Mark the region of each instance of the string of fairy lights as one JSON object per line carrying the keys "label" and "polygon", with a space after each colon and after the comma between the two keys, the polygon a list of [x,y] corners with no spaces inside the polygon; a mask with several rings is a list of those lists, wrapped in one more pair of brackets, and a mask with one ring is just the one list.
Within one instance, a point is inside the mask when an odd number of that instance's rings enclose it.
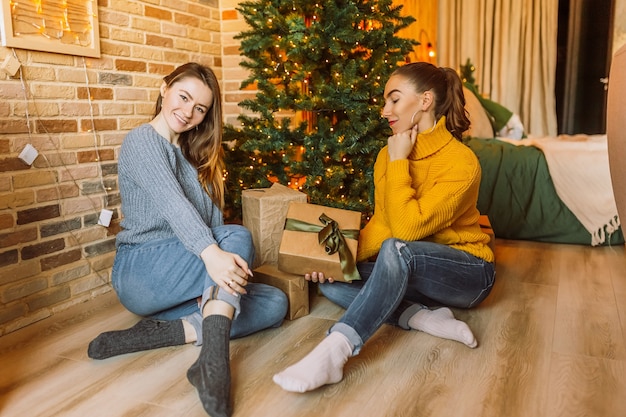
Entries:
{"label": "string of fairy lights", "polygon": [[65,44],[79,45],[84,47],[90,45],[92,41],[91,33],[93,29],[93,20],[95,7],[94,0],[10,0],[9,4],[14,36],[39,36],[51,40],[58,40]]}
{"label": "string of fairy lights", "polygon": [[[293,117],[295,121],[303,120],[307,122],[307,133],[317,133],[318,127],[315,123],[316,115],[325,112],[332,112],[331,125],[328,130],[329,134],[334,136],[338,145],[343,143],[345,136],[335,132],[336,110],[328,109],[304,110],[306,104],[312,100],[318,92],[311,81],[313,73],[298,61],[289,59],[287,51],[299,47],[305,47],[311,55],[318,52],[308,33],[304,32],[297,46],[291,38],[286,38],[278,31],[271,35],[273,48],[267,49],[266,64],[261,70],[263,74],[276,88],[275,102],[280,102],[291,94],[291,100],[287,109],[278,109],[279,118]],[[265,137],[267,141],[271,141],[276,130],[274,115],[262,121],[255,120],[250,123],[241,122],[242,130],[254,131],[256,137]],[[307,147],[291,142],[288,149],[270,150],[273,159],[279,157],[285,160],[301,160],[307,149],[315,152],[315,146]],[[322,6],[316,2],[312,11],[301,10],[293,6],[292,11],[304,19],[307,30],[320,23],[318,13]],[[357,89],[354,78],[346,80],[340,67],[336,67],[330,74],[334,85],[338,90],[347,89],[353,90]],[[371,18],[363,18],[357,13],[353,29],[364,31],[376,31],[382,25]],[[342,174],[354,174],[356,169],[345,155],[337,159],[343,164],[342,168],[330,166],[326,167],[326,178],[332,177],[337,170],[341,169]],[[259,153],[250,153],[247,169],[251,174],[261,167],[268,167],[268,161]],[[290,175],[287,185],[301,191],[307,179],[305,175]],[[371,52],[357,40],[352,46],[355,51],[359,51],[367,59]],[[270,32],[277,25],[285,23],[276,21],[271,17],[267,17],[264,22],[265,28]],[[248,184],[240,177],[237,181],[241,189],[262,185],[260,180],[255,184]],[[334,58],[342,62],[351,52],[341,49]],[[321,184],[323,177],[310,178],[315,185]],[[362,74],[362,82],[370,84],[369,74]],[[378,106],[377,97],[369,97],[370,103],[374,106]],[[265,179],[275,183],[276,178],[268,172]],[[324,158],[325,162],[329,162],[335,158],[328,152]],[[342,199],[345,186],[340,184],[338,190]],[[336,36],[331,36],[332,42],[338,43],[342,40]],[[374,82],[380,84],[381,76],[376,74]],[[254,8],[252,12],[262,14],[263,10]],[[325,64],[332,65],[331,59],[324,59]],[[228,175],[226,170],[224,174],[225,182]],[[384,64],[390,65],[385,59]],[[376,6],[371,6],[373,12]]]}

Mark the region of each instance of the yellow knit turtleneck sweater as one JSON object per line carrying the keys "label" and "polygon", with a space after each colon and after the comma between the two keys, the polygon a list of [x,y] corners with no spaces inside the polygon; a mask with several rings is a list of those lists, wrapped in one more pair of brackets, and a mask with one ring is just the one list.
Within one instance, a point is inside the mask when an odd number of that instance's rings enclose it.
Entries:
{"label": "yellow knit turtleneck sweater", "polygon": [[490,262],[494,262],[494,255],[488,245],[489,236],[481,230],[478,222],[480,214],[476,207],[481,177],[480,166],[476,156],[467,146],[456,140],[446,128],[443,116],[432,130],[418,134],[416,143],[408,158],[389,162],[387,145],[379,152],[374,168],[375,198],[375,208],[373,216],[360,233],[357,260],[363,261],[378,253],[384,240],[392,237],[408,241],[424,240],[444,244],[469,253]]}

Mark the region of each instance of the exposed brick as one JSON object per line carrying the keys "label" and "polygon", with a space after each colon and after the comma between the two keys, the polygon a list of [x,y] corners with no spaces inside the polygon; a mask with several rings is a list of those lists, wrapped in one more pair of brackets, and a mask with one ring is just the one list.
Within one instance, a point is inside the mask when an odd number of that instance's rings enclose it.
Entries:
{"label": "exposed brick", "polygon": [[[109,206],[113,206],[121,204],[121,198],[119,193],[114,193],[116,194],[108,194],[107,201],[107,205]],[[117,189],[117,185],[116,183],[115,189]]]}
{"label": "exposed brick", "polygon": [[54,223],[50,223],[40,226],[40,233],[42,238],[69,232],[73,230],[81,229],[82,225],[81,217],[76,217],[74,218]]}
{"label": "exposed brick", "polygon": [[126,13],[120,13],[116,11],[111,10],[107,7],[104,7],[103,2],[99,0],[99,9],[98,18],[100,23],[104,23],[117,25],[122,26],[127,26],[130,22],[130,16]]}
{"label": "exposed brick", "polygon": [[5,172],[23,170],[27,170],[31,168],[31,166],[27,164],[23,161],[17,157],[13,158],[8,158],[0,160],[0,172]]}
{"label": "exposed brick", "polygon": [[115,152],[111,149],[98,149],[97,152],[94,148],[94,150],[78,152],[76,155],[78,160],[78,164],[83,164],[87,162],[110,161],[115,160]]}
{"label": "exposed brick", "polygon": [[[81,184],[81,191],[83,195],[91,195],[104,192],[103,185],[101,181],[86,181]],[[108,179],[110,180],[104,181],[104,185],[107,189],[111,189],[116,187],[116,181]]]}
{"label": "exposed brick", "polygon": [[82,255],[80,249],[75,249],[60,254],[44,258],[40,262],[42,271],[46,271],[52,269],[75,262],[81,259]]}
{"label": "exposed brick", "polygon": [[21,303],[14,303],[9,306],[4,306],[4,308],[0,309],[0,324],[7,323],[15,319],[23,316],[27,313],[27,309],[25,305]]}
{"label": "exposed brick", "polygon": [[97,211],[99,212],[102,207],[102,201],[98,198],[92,198],[85,197],[85,198],[72,199],[72,200],[63,202],[63,212],[67,215],[84,212],[91,211]]}
{"label": "exposed brick", "polygon": [[170,11],[162,9],[149,6],[146,5],[144,9],[144,14],[146,17],[150,17],[155,18],[161,20],[171,20],[172,18],[172,14]]}
{"label": "exposed brick", "polygon": [[14,209],[28,206],[32,205],[35,200],[34,198],[34,194],[32,190],[17,190],[12,193],[0,195],[0,209],[4,209],[9,208]]}
{"label": "exposed brick", "polygon": [[36,192],[36,202],[46,202],[73,197],[79,196],[79,189],[76,184],[72,183],[73,184],[63,184],[53,187],[42,189],[38,189]]}
{"label": "exposed brick", "polygon": [[[15,225],[15,219],[12,213],[4,213],[4,214],[0,214],[0,230],[11,228]],[[1,242],[1,237],[0,240]]]}
{"label": "exposed brick", "polygon": [[46,98],[47,99],[65,99],[70,100],[75,97],[75,87],[67,85],[62,85],[58,83],[36,83],[31,85],[32,95],[40,99]]}
{"label": "exposed brick", "polygon": [[89,98],[89,95],[91,95],[91,100],[109,100],[113,99],[113,90],[110,88],[96,88],[92,87],[88,89],[85,87],[80,87],[76,89],[78,99],[82,99],[85,100]]}
{"label": "exposed brick", "polygon": [[[115,90],[116,100],[131,100],[135,102],[144,101],[148,99],[147,91],[145,89],[133,88],[119,88]],[[152,108],[154,108],[154,104],[152,104]]]}
{"label": "exposed brick", "polygon": [[167,48],[171,48],[173,45],[173,41],[171,38],[160,36],[148,34],[146,34],[146,45],[161,47]]}
{"label": "exposed brick", "polygon": [[85,253],[88,258],[91,257],[115,251],[115,239],[109,239],[109,240],[86,246],[85,249]]}
{"label": "exposed brick", "polygon": [[22,225],[39,221],[55,218],[60,216],[60,209],[58,204],[52,205],[18,211],[17,216],[17,224]]}
{"label": "exposed brick", "polygon": [[0,90],[0,99],[23,99],[23,91],[20,84],[16,83],[2,82]]}
{"label": "exposed brick", "polygon": [[82,179],[90,178],[94,178],[98,177],[98,167],[95,163],[90,165],[77,165],[69,167],[65,170],[61,171],[60,182],[70,181],[74,181]]}
{"label": "exposed brick", "polygon": [[0,295],[1,300],[6,303],[19,299],[46,289],[48,286],[47,280],[44,278],[38,278],[22,282],[14,286],[5,289]]}
{"label": "exposed brick", "polygon": [[198,27],[200,23],[200,19],[198,17],[186,14],[176,13],[174,16],[174,22],[180,25],[190,27]]}
{"label": "exposed brick", "polygon": [[9,153],[10,149],[10,141],[7,139],[0,139],[0,154],[5,154]]}
{"label": "exposed brick", "polygon": [[118,167],[117,163],[113,164],[104,164],[101,166],[102,174],[103,176],[112,175],[117,175],[118,171],[117,169]]}
{"label": "exposed brick", "polygon": [[94,128],[96,131],[113,130],[117,130],[117,119],[95,119],[91,120],[83,119],[81,122],[81,131],[92,131]]}
{"label": "exposed brick", "polygon": [[237,10],[223,10],[221,16],[222,16],[222,20],[234,20],[238,19],[238,14]]}
{"label": "exposed brick", "polygon": [[65,248],[65,242],[63,238],[56,239],[24,247],[21,250],[22,259],[26,260],[61,251]]}
{"label": "exposed brick", "polygon": [[70,267],[53,274],[50,279],[53,286],[59,285],[73,280],[82,277],[86,276],[91,272],[90,264],[85,261],[82,265],[78,265],[74,267]]}
{"label": "exposed brick", "polygon": [[131,56],[131,49],[128,45],[117,42],[112,43],[107,41],[103,35],[102,26],[101,27],[101,32],[100,45],[101,53],[104,55],[122,57],[127,57]]}
{"label": "exposed brick", "polygon": [[[4,251],[6,252],[0,252],[0,267],[3,267],[17,263],[19,259],[19,255],[17,249],[13,249],[15,250]],[[4,274],[8,273],[6,271],[2,273]]]}
{"label": "exposed brick", "polygon": [[73,294],[78,294],[89,291],[107,284],[109,283],[109,279],[108,274],[96,273],[91,276],[80,280],[75,281],[71,283],[71,290]]}
{"label": "exposed brick", "polygon": [[94,271],[105,271],[112,267],[115,257],[115,252],[109,252],[107,254],[90,259],[90,263]]}
{"label": "exposed brick", "polygon": [[34,121],[36,126],[36,131],[42,133],[54,133],[73,132],[77,132],[77,121],[73,119],[66,119],[44,120],[38,119]]}
{"label": "exposed brick", "polygon": [[83,221],[84,227],[86,227],[93,226],[98,224],[99,217],[99,213],[95,214],[91,213],[93,214],[88,214],[84,216],[83,217]]}
{"label": "exposed brick", "polygon": [[107,84],[127,86],[132,86],[132,77],[127,74],[112,73],[106,72],[102,72],[98,74],[99,78],[99,84]]}
{"label": "exposed brick", "polygon": [[21,229],[14,232],[4,234],[0,234],[0,248],[3,248],[17,245],[22,243],[31,242],[37,240],[37,229],[33,227],[28,227],[30,228]]}
{"label": "exposed brick", "polygon": [[74,135],[65,135],[61,140],[61,147],[68,149],[73,149],[92,148],[94,145],[94,134],[91,132],[81,132]]}
{"label": "exposed brick", "polygon": [[138,61],[123,59],[116,59],[116,69],[122,71],[142,72],[146,72],[146,63]]}
{"label": "exposed brick", "polygon": [[57,179],[56,175],[56,171],[35,170],[24,173],[15,174],[13,178],[13,184],[15,189],[30,188],[37,186],[52,184],[55,184]]}
{"label": "exposed brick", "polygon": [[40,309],[45,308],[69,299],[71,296],[71,292],[69,287],[64,286],[62,287],[57,287],[41,293],[38,293],[27,300],[27,304],[30,311],[35,311]]}
{"label": "exposed brick", "polygon": [[[32,260],[30,261],[25,261],[8,265],[2,268],[2,274],[0,274],[0,285],[16,282],[32,277],[37,276],[41,272],[39,260]],[[16,248],[15,253],[17,257],[18,252]]]}
{"label": "exposed brick", "polygon": [[12,120],[0,119],[0,132],[7,134],[11,133],[13,134],[24,133],[28,133],[28,126],[24,120]]}
{"label": "exposed brick", "polygon": [[72,165],[76,163],[76,152],[58,152],[56,153],[52,153],[46,154],[45,161],[43,158],[35,160],[34,166],[40,168],[56,167]]}
{"label": "exposed brick", "polygon": [[69,101],[67,102],[62,102],[58,103],[59,112],[65,116],[87,117],[91,117],[91,115],[98,116],[100,111],[96,105],[91,105],[87,102],[75,101]]}

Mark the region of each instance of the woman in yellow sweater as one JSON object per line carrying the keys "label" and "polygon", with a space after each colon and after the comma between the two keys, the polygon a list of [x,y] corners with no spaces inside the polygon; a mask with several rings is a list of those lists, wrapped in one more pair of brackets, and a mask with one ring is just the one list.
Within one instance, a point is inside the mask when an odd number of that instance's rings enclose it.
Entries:
{"label": "woman in yellow sweater", "polygon": [[310,391],[323,385],[339,382],[343,377],[343,367],[349,357],[358,354],[363,345],[384,322],[458,341],[472,348],[478,346],[473,333],[464,322],[456,320],[448,307],[469,308],[476,306],[488,296],[495,280],[494,255],[488,246],[489,236],[481,231],[478,221],[479,213],[476,207],[481,176],[480,165],[474,153],[460,141],[462,133],[468,129],[470,123],[466,113],[461,81],[454,70],[422,62],[400,66],[392,75],[385,86],[383,116],[388,120],[393,134],[379,154],[374,169],[375,197],[375,213],[361,232],[359,239],[358,268],[363,281],[349,283],[333,283],[333,279],[315,271],[306,278],[319,284],[324,296],[347,309],[340,320],[332,326],[326,338],[302,360],[274,376],[274,381],[287,391],[298,392]]}

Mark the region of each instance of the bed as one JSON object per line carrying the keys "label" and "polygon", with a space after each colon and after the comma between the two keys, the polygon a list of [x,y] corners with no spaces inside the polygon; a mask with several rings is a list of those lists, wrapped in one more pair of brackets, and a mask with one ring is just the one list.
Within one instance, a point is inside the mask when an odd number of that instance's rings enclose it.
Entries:
{"label": "bed", "polygon": [[466,91],[466,99],[473,128],[463,140],[477,155],[481,165],[482,175],[478,203],[479,211],[488,217],[496,237],[500,238],[598,246],[625,244],[614,197],[609,167],[606,135],[561,135],[556,137],[506,138],[495,136],[493,127],[489,120],[485,121],[478,102],[474,102],[470,94]]}
{"label": "bed", "polygon": [[[488,216],[496,237],[558,243],[580,244],[593,246],[623,244],[624,239],[612,194],[607,162],[598,170],[590,161],[598,159],[596,154],[601,152],[602,146],[606,151],[606,137],[578,135],[574,137],[563,136],[556,138],[526,139],[514,143],[496,138],[466,138],[465,142],[476,154],[481,164],[482,174],[478,203],[479,212]],[[552,171],[559,170],[556,178],[552,177],[547,157],[551,160]],[[566,161],[560,168],[552,159]]]}

